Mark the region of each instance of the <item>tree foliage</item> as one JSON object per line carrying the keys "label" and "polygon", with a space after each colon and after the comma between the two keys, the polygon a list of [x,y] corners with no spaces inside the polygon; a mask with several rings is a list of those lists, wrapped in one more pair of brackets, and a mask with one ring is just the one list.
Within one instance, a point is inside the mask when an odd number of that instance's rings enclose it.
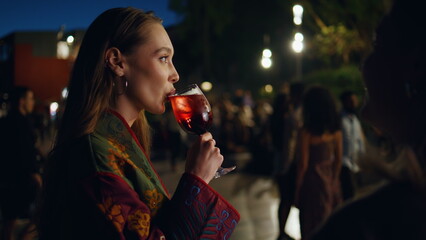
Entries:
{"label": "tree foliage", "polygon": [[306,21],[309,30],[313,32],[313,36],[310,53],[312,57],[321,59],[324,64],[328,66],[334,66],[345,65],[361,61],[371,50],[371,42],[373,38],[374,31],[379,21],[390,6],[390,0],[371,0],[367,1],[351,0],[304,0],[302,5],[306,6]]}
{"label": "tree foliage", "polygon": [[[192,82],[211,81],[226,88],[244,87],[248,89],[257,89],[267,83],[278,84],[285,80],[290,80],[294,77],[296,65],[295,54],[291,51],[290,46],[296,28],[293,23],[292,7],[297,1],[277,0],[169,0],[169,7],[181,16],[182,21],[177,25],[169,29],[176,49],[176,63],[182,78]],[[326,67],[339,67],[352,64],[359,65],[364,56],[370,51],[371,41],[375,27],[388,7],[390,0],[370,0],[366,1],[352,0],[301,0],[297,2],[304,6],[303,22],[301,29],[305,36],[306,49],[304,53],[303,66],[304,74]],[[272,68],[266,71],[260,67],[261,52],[264,47],[270,48],[273,54],[272,58],[273,62]]]}

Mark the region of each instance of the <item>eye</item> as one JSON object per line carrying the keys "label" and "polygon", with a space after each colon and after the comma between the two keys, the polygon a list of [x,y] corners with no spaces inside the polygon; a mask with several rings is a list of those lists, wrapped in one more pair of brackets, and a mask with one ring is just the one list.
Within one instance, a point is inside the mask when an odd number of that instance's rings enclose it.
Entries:
{"label": "eye", "polygon": [[158,59],[163,63],[168,63],[168,56],[163,56]]}

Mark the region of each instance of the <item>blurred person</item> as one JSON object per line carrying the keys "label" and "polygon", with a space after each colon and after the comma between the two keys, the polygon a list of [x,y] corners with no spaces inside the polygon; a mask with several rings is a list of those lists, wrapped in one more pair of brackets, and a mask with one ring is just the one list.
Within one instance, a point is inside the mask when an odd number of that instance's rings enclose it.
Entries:
{"label": "blurred person", "polygon": [[[398,156],[391,162],[387,163],[379,155],[373,156],[374,152],[367,150],[368,158],[364,160],[387,180],[386,184],[380,186],[373,192],[347,205],[335,213],[315,235],[312,239],[344,239],[348,240],[407,239],[414,240],[426,239],[426,178],[425,173],[426,155],[426,64],[424,57],[426,53],[425,36],[422,32],[426,25],[426,19],[423,13],[426,6],[426,2],[410,0],[396,0],[390,12],[383,18],[376,31],[373,51],[364,63],[363,72],[363,78],[366,88],[366,97],[361,113],[362,118],[390,137],[398,147]],[[407,45],[406,36],[415,34],[413,40]]]}
{"label": "blurred person", "polygon": [[[17,222],[18,218],[23,218],[32,219],[32,214],[31,207],[35,200],[37,193],[41,186],[41,177],[39,173],[38,162],[38,152],[35,146],[35,133],[30,119],[30,115],[33,111],[35,103],[34,94],[29,88],[19,86],[14,88],[11,94],[10,110],[6,117],[0,120],[0,126],[1,130],[0,139],[0,153],[2,156],[0,159],[0,204],[3,223],[1,224],[2,228],[2,239],[8,240],[15,239],[14,236],[17,230]],[[22,233],[22,239],[28,239],[34,234],[30,231],[35,227],[31,221],[24,229]]]}
{"label": "blurred person", "polygon": [[288,95],[283,93],[279,93],[274,99],[273,104],[273,110],[272,114],[269,119],[270,124],[271,128],[272,143],[274,148],[275,155],[274,166],[278,174],[283,174],[287,172],[292,162],[294,152],[289,149],[290,147],[289,141],[293,138],[294,132],[293,120],[291,116],[293,111],[292,104],[290,103],[290,99]]}
{"label": "blurred person", "polygon": [[341,201],[340,184],[340,173],[342,162],[342,137],[341,124],[334,100],[329,90],[318,86],[314,86],[309,89],[304,96],[303,105],[303,126],[299,135],[299,144],[298,149],[300,158],[297,164],[295,202],[300,211],[300,217],[301,234],[303,239],[308,238],[319,225],[331,214],[333,210]]}
{"label": "blurred person", "polygon": [[175,92],[173,84],[179,80],[179,76],[173,64],[173,46],[159,18],[148,12],[133,8],[113,8],[104,12],[95,19],[86,32],[71,75],[68,98],[54,149],[46,167],[45,181],[40,210],[39,231],[41,240],[87,239],[229,239],[239,219],[239,214],[229,203],[208,185],[224,159],[209,132],[198,137],[188,152],[185,171],[171,199],[149,159],[150,135],[145,111],[155,114],[164,114],[167,97]]}
{"label": "blurred person", "polygon": [[280,93],[274,98],[273,107],[273,112],[270,118],[270,124],[271,128],[270,130],[272,137],[272,142],[274,149],[274,161],[275,177],[278,187],[280,195],[280,202],[278,210],[279,230],[279,235],[278,240],[292,239],[285,231],[286,222],[293,202],[295,171],[289,171],[290,167],[292,164],[294,151],[291,150],[291,140],[294,139],[295,128],[292,116],[292,104],[290,103],[290,99],[288,95],[284,93]]}
{"label": "blurred person", "polygon": [[279,173],[276,177],[280,190],[281,198],[278,211],[279,225],[279,233],[278,240],[292,239],[285,231],[285,227],[291,208],[294,203],[297,166],[298,154],[296,150],[298,135],[303,124],[303,105],[303,98],[305,91],[305,84],[300,82],[296,83],[292,83],[287,87],[286,83],[283,88],[284,93],[289,92],[289,107],[290,105],[288,131],[284,134],[289,134],[289,138],[286,143],[287,154],[283,150],[281,153],[289,159],[282,158],[283,168],[280,174]]}
{"label": "blurred person", "polygon": [[252,110],[248,105],[244,105],[242,96],[239,96],[239,91],[236,91],[237,95],[232,99],[224,97],[220,103],[221,115],[220,138],[219,144],[221,144],[224,154],[234,154],[239,153],[246,152],[252,136],[252,128],[254,127],[253,114]]}
{"label": "blurred person", "polygon": [[303,124],[303,99],[305,91],[305,84],[301,83],[294,83],[290,85],[290,99],[292,106],[293,109],[292,114],[293,121],[297,124],[296,128],[301,128]]}
{"label": "blurred person", "polygon": [[256,103],[253,113],[253,120],[254,124],[250,128],[250,133],[249,146],[247,150],[250,154],[250,158],[251,160],[245,168],[249,173],[262,175],[271,176],[275,170],[274,165],[273,148],[272,143],[271,132],[271,128],[269,120],[272,113],[272,108],[270,104],[265,100],[259,99]]}
{"label": "blurred person", "polygon": [[358,160],[361,155],[365,152],[365,140],[364,133],[356,113],[358,105],[358,99],[355,93],[351,91],[345,91],[340,95],[340,99],[342,106],[341,117],[342,125],[343,147],[343,160],[341,174],[341,178],[342,196],[345,201],[354,197],[356,187],[355,174],[359,171]]}

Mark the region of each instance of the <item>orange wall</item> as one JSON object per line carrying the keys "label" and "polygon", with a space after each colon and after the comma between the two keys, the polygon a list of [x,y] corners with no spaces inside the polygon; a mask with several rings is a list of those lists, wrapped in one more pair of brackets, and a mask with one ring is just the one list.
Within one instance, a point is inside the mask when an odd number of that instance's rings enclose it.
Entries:
{"label": "orange wall", "polygon": [[32,55],[32,46],[29,44],[17,44],[15,47],[15,67],[14,71],[15,77],[15,85],[22,85],[31,88],[34,92],[36,98],[42,101],[58,101],[60,98],[62,89],[67,86],[68,81],[71,68],[71,63],[67,60],[58,59],[54,57],[38,57]]}

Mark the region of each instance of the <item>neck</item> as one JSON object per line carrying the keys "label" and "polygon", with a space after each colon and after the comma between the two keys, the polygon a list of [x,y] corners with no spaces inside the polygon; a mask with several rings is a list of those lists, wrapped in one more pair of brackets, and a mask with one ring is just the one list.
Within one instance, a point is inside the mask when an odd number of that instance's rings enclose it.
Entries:
{"label": "neck", "polygon": [[125,94],[121,94],[123,95],[118,96],[116,106],[112,109],[118,113],[126,120],[127,124],[131,127],[135,121],[138,117],[141,110],[136,107]]}

